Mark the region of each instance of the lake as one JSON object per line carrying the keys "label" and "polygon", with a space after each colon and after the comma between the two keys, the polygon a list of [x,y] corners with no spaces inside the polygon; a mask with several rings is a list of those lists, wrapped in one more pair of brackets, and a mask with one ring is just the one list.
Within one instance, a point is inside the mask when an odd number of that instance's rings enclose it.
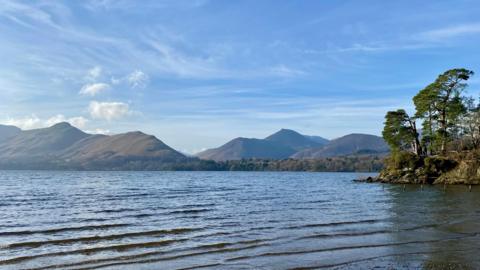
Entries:
{"label": "lake", "polygon": [[480,188],[474,187],[471,193],[466,186],[435,187],[403,186],[352,182],[359,174],[347,173],[227,172],[60,172],[38,171],[0,171],[0,269],[324,269],[369,269],[376,267],[398,269],[450,267],[454,269],[480,268],[478,254],[480,247]]}

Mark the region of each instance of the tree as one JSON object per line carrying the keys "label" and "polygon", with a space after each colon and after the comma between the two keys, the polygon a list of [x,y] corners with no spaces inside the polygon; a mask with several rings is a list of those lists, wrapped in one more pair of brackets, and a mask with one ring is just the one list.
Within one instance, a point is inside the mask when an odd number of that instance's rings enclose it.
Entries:
{"label": "tree", "polygon": [[433,83],[420,91],[413,99],[416,110],[415,118],[424,119],[422,126],[422,143],[423,147],[428,154],[433,154],[434,150],[433,144],[435,140],[436,121],[438,120],[438,115],[436,111],[434,102],[436,97],[435,84]]}
{"label": "tree", "polygon": [[475,149],[480,149],[480,103],[476,106],[472,97],[466,101],[467,112],[462,119],[462,135],[465,136],[466,141]]}
{"label": "tree", "polygon": [[[434,83],[430,85],[426,97],[428,99],[429,104],[434,110],[438,118],[437,120],[438,124],[438,133],[440,140],[440,150],[444,155],[446,151],[446,146],[450,136],[449,129],[455,128],[459,121],[460,116],[465,113],[466,109],[462,101],[461,95],[467,85],[465,82],[474,74],[473,71],[465,69],[451,69],[438,76]],[[425,107],[420,106],[422,110]]]}
{"label": "tree", "polygon": [[409,117],[405,110],[399,109],[401,110],[387,112],[385,119],[385,124],[384,129],[382,133],[384,139],[388,143],[392,150],[392,152],[396,152],[404,150],[410,148],[413,153],[417,155],[422,155],[422,149],[419,140],[419,135],[416,126],[415,118]]}

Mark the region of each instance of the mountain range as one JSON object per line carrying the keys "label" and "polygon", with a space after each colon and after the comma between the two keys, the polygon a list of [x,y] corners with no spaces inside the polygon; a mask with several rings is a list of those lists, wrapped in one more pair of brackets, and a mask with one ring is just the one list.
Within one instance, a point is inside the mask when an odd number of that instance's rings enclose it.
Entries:
{"label": "mountain range", "polygon": [[0,168],[16,169],[29,168],[67,168],[90,169],[104,169],[125,168],[126,165],[138,163],[174,163],[186,161],[190,159],[168,146],[153,136],[138,132],[132,132],[110,136],[88,134],[66,123],[60,123],[51,127],[32,130],[20,131],[15,133],[16,129],[6,126],[0,126]]}
{"label": "mountain range", "polygon": [[311,159],[340,156],[368,154],[381,155],[387,153],[389,149],[383,138],[377,136],[365,134],[350,134],[330,141],[318,136],[313,136],[303,135],[295,131],[287,129],[281,129],[281,130],[263,139],[241,138],[243,137],[236,138],[217,148],[207,150],[197,154],[198,158],[219,161],[234,160],[255,158],[260,159],[285,159],[289,158],[300,159]]}
{"label": "mountain range", "polygon": [[203,164],[203,160],[223,161],[255,158],[260,159],[313,159],[327,157],[361,154],[380,154],[388,152],[388,148],[382,138],[373,135],[357,134],[351,134],[331,141],[318,136],[308,136],[289,129],[283,129],[263,139],[245,138],[237,138],[217,148],[204,151],[193,157],[186,156],[170,147],[155,137],[138,131],[109,136],[88,134],[64,122],[46,128],[30,130],[22,130],[13,126],[0,125],[0,169],[80,169],[89,170],[156,169],[183,168],[181,164]]}

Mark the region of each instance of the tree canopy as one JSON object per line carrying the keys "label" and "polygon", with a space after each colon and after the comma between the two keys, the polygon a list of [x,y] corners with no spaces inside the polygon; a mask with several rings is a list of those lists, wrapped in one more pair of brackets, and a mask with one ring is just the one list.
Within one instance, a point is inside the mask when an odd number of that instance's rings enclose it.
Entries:
{"label": "tree canopy", "polygon": [[[417,93],[413,98],[413,102],[415,106],[415,113],[412,118],[402,109],[387,112],[383,133],[383,137],[390,146],[393,152],[404,151],[409,151],[419,156],[425,156],[439,154],[446,154],[449,143],[468,140],[468,144],[472,147],[479,147],[480,141],[480,132],[477,127],[479,123],[479,105],[474,105],[472,98],[468,98],[463,95],[468,85],[466,81],[470,79],[474,72],[463,68],[449,70],[439,75],[436,80]],[[421,139],[416,126],[417,120],[421,122]]]}

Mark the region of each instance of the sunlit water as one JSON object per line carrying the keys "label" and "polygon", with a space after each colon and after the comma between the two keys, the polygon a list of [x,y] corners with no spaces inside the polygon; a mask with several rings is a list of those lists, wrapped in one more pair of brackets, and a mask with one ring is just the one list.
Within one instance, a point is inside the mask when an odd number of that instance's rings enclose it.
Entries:
{"label": "sunlit water", "polygon": [[0,269],[280,269],[316,269],[326,268],[369,269],[376,266],[396,269],[453,267],[462,269],[480,268],[479,250],[480,246],[480,192],[475,187],[471,193],[463,186],[444,188],[409,186],[403,191],[403,186],[356,183],[351,181],[359,175],[346,173],[189,172],[34,172],[0,171]]}

